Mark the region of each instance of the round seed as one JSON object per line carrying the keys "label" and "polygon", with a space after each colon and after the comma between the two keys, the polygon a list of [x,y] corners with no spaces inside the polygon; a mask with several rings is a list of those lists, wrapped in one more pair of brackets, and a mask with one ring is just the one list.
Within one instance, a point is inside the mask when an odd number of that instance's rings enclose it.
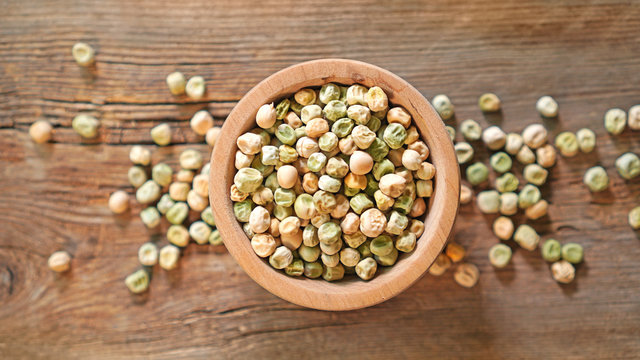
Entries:
{"label": "round seed", "polygon": [[589,153],[595,148],[596,144],[596,137],[595,133],[591,130],[586,128],[584,128],[577,131],[576,134],[578,145],[581,151],[585,153]]}
{"label": "round seed", "polygon": [[171,93],[176,96],[181,95],[185,93],[186,81],[184,75],[180,72],[174,72],[169,74],[166,78],[166,83]]}
{"label": "round seed", "polygon": [[512,159],[507,153],[503,152],[497,152],[491,156],[490,160],[490,164],[495,171],[499,173],[503,173],[509,171],[512,166]]}
{"label": "round seed", "polygon": [[178,260],[180,256],[180,252],[179,248],[173,245],[166,245],[160,250],[159,257],[159,263],[160,267],[166,270],[172,270],[176,268],[178,264]]}
{"label": "round seed", "polygon": [[562,258],[572,264],[577,264],[583,261],[583,250],[582,246],[576,243],[568,243],[563,245],[561,250],[562,254]]}
{"label": "round seed", "polygon": [[528,147],[532,149],[536,149],[544,145],[547,141],[547,131],[542,124],[531,124],[524,129],[522,133],[522,137],[524,142]]}
{"label": "round seed", "polygon": [[501,240],[505,241],[511,239],[514,231],[514,225],[511,219],[505,216],[501,216],[496,219],[493,224],[492,228],[495,235]]}
{"label": "round seed", "polygon": [[579,147],[576,135],[570,132],[562,132],[556,136],[555,145],[563,156],[570,157],[574,156],[578,153]]}
{"label": "round seed", "polygon": [[483,141],[488,148],[492,150],[498,150],[504,146],[506,142],[506,134],[497,126],[491,126],[483,131],[482,137]]}
{"label": "round seed", "polygon": [[152,139],[156,144],[160,146],[164,146],[168,145],[171,141],[171,129],[168,123],[165,123],[158,125],[151,129],[150,134]]}
{"label": "round seed", "polygon": [[631,227],[635,230],[640,228],[640,206],[638,206],[629,211],[628,216],[628,222]]}
{"label": "round seed", "polygon": [[213,127],[214,123],[213,118],[209,112],[205,110],[200,110],[194,114],[190,121],[190,126],[195,133],[202,136],[206,135],[207,131]]}
{"label": "round seed", "polygon": [[640,175],[640,158],[636,154],[632,153],[625,153],[616,159],[615,164],[617,170],[621,177],[627,180],[630,180]]}
{"label": "round seed", "polygon": [[452,118],[454,114],[454,107],[450,100],[448,96],[441,94],[435,96],[432,100],[432,104],[435,109],[443,120],[448,120]]}
{"label": "round seed", "polygon": [[95,53],[94,49],[88,44],[81,42],[77,42],[72,48],[72,55],[77,64],[81,66],[88,66],[92,65],[95,61],[94,57]]}
{"label": "round seed", "polygon": [[454,280],[460,285],[464,287],[469,288],[473,287],[477,282],[479,278],[479,272],[478,268],[474,265],[470,263],[462,263],[457,266],[454,275]]}
{"label": "round seed", "polygon": [[588,187],[591,192],[599,192],[603,191],[608,188],[609,182],[609,178],[604,168],[600,166],[596,166],[587,170],[584,175],[583,180],[584,184]]}
{"label": "round seed", "polygon": [[185,87],[185,91],[188,97],[195,100],[199,100],[203,97],[206,90],[206,84],[204,78],[200,76],[192,76],[187,82]]}
{"label": "round seed", "polygon": [[70,266],[71,257],[69,253],[65,251],[57,251],[52,254],[48,259],[47,263],[49,268],[53,271],[59,273],[64,272],[69,270]]}
{"label": "round seed", "polygon": [[460,164],[464,164],[468,162],[472,159],[474,155],[474,151],[472,147],[469,143],[463,142],[459,142],[454,145],[454,148],[459,165]]}
{"label": "round seed", "polygon": [[613,135],[617,135],[623,132],[626,126],[627,119],[626,114],[623,109],[615,108],[607,110],[604,116],[604,127],[609,133]]}
{"label": "round seed", "polygon": [[501,102],[497,95],[490,93],[486,93],[481,95],[478,101],[478,104],[482,112],[496,112],[500,110],[501,106]]}
{"label": "round seed", "polygon": [[482,135],[482,129],[480,125],[476,121],[471,119],[468,119],[463,121],[460,125],[460,131],[465,139],[469,141],[476,141],[480,139]]}
{"label": "round seed", "polygon": [[39,144],[44,143],[50,140],[53,127],[48,121],[44,120],[38,120],[31,125],[29,129],[29,134],[33,141]]}
{"label": "round seed", "polygon": [[572,282],[575,276],[575,268],[568,262],[564,260],[559,261],[554,263],[551,267],[552,275],[555,280],[560,283],[568,284],[568,283]]}
{"label": "round seed", "polygon": [[512,255],[512,251],[510,247],[504,244],[496,244],[491,247],[488,255],[490,263],[497,268],[502,268],[506,267],[509,263],[511,259]]}
{"label": "round seed", "polygon": [[135,145],[130,149],[129,157],[132,163],[138,165],[146,166],[150,164],[151,160],[151,152],[150,150],[139,145]]}
{"label": "round seed", "polygon": [[154,266],[158,261],[158,250],[156,245],[152,243],[148,242],[140,246],[138,253],[138,258],[140,263],[145,266]]}
{"label": "round seed", "polygon": [[558,112],[558,103],[550,96],[543,96],[538,99],[536,105],[536,109],[540,114],[542,116],[548,118],[553,118],[557,116]]}
{"label": "round seed", "polygon": [[543,244],[541,248],[541,253],[544,260],[548,262],[555,262],[561,259],[562,254],[561,252],[562,246],[557,240],[553,239],[547,239]]}
{"label": "round seed", "polygon": [[110,210],[115,214],[120,214],[126,211],[129,207],[129,195],[125,191],[119,190],[111,194],[108,204]]}
{"label": "round seed", "polygon": [[131,274],[125,278],[125,284],[132,293],[137,294],[141,293],[147,290],[149,285],[149,277],[148,273],[143,269],[141,269]]}
{"label": "round seed", "polygon": [[72,121],[72,127],[76,133],[85,138],[89,139],[94,138],[97,136],[100,123],[95,117],[89,115],[83,114],[78,114]]}

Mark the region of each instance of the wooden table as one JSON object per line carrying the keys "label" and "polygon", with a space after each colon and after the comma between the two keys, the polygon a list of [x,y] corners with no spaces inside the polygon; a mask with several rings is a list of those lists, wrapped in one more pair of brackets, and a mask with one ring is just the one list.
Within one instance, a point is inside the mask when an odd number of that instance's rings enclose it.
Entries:
{"label": "wooden table", "polygon": [[[0,18],[0,313],[0,358],[169,358],[633,358],[640,354],[640,238],[627,224],[627,211],[639,203],[640,181],[623,181],[614,170],[614,159],[624,151],[640,152],[640,132],[625,131],[621,136],[609,137],[601,125],[603,113],[612,106],[627,109],[640,101],[640,3],[625,1],[412,1],[390,6],[388,1],[301,2],[236,0],[232,2],[192,1],[7,1],[3,3]],[[209,151],[189,129],[187,120],[197,109],[208,108],[220,124],[239,98],[262,78],[290,64],[321,57],[354,58],[382,66],[407,79],[428,98],[438,93],[447,93],[456,105],[458,121],[472,117],[485,125],[498,122],[507,131],[520,131],[528,123],[540,121],[533,104],[540,95],[551,94],[560,102],[560,120],[545,122],[553,136],[562,130],[594,129],[599,137],[596,153],[559,160],[542,192],[551,204],[548,217],[530,223],[546,237],[584,245],[587,261],[578,267],[576,281],[568,286],[555,283],[538,253],[517,249],[511,266],[495,271],[486,259],[489,247],[498,242],[489,229],[494,216],[482,216],[474,205],[462,206],[454,238],[469,249],[468,259],[481,269],[480,283],[470,290],[454,284],[451,271],[439,278],[427,276],[401,295],[374,308],[342,313],[320,312],[297,307],[272,296],[250,280],[223,249],[190,245],[177,271],[154,270],[149,293],[132,297],[123,284],[124,277],[137,268],[137,247],[151,238],[163,242],[161,232],[148,232],[138,218],[139,206],[124,216],[112,216],[106,207],[108,195],[116,189],[127,189],[128,151],[133,143],[150,144],[149,128],[168,121],[175,130],[173,146],[154,150],[153,160],[177,165],[176,156],[186,147]],[[175,70],[207,78],[207,98],[197,102],[171,96],[165,87],[165,75]],[[95,114],[102,122],[99,139],[84,142],[70,128],[72,117],[81,111]],[[583,172],[597,163],[605,167],[611,178],[610,191],[592,196],[581,183]],[[84,40],[97,48],[97,66],[89,71],[76,65],[69,54],[72,44]],[[47,119],[55,125],[53,143],[39,146],[29,140],[27,128],[36,119]],[[490,90],[503,100],[503,116],[483,118],[476,105],[478,95]],[[73,255],[72,272],[58,276],[47,269],[46,257],[63,248]],[[483,150],[477,158],[487,160]]]}

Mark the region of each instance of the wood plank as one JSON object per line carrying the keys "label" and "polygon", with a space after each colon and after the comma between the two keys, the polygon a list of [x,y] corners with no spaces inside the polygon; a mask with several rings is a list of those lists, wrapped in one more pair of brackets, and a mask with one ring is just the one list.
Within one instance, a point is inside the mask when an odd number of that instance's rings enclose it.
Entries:
{"label": "wood plank", "polygon": [[[612,165],[617,155],[626,151],[640,152],[639,133],[627,130],[622,136],[608,137],[600,122],[609,107],[627,108],[640,102],[640,48],[640,3],[616,0],[545,2],[541,1],[459,2],[446,1],[368,2],[353,0],[304,4],[292,1],[168,2],[77,1],[25,2],[8,0],[0,16],[0,215],[0,358],[242,358],[296,356],[304,357],[509,358],[633,358],[640,352],[639,237],[626,223],[627,210],[639,204],[639,181],[622,181]],[[538,254],[517,249],[511,266],[494,271],[485,256],[496,241],[490,231],[491,217],[481,215],[473,204],[461,207],[455,239],[469,248],[469,257],[481,270],[480,284],[469,291],[454,284],[451,271],[439,278],[427,276],[400,296],[373,308],[343,313],[315,312],[283,302],[252,282],[223,249],[191,245],[176,272],[168,273],[155,268],[149,293],[132,297],[121,281],[137,267],[137,246],[150,239],[164,244],[161,234],[149,233],[137,217],[139,206],[126,215],[113,217],[106,208],[108,193],[126,187],[127,154],[132,143],[150,144],[149,128],[166,121],[176,128],[175,146],[154,150],[153,160],[177,166],[176,155],[188,146],[210,151],[189,129],[187,121],[197,109],[209,108],[219,125],[244,93],[263,78],[287,65],[319,57],[348,57],[373,63],[401,75],[428,97],[447,92],[456,105],[458,121],[472,117],[485,126],[497,122],[507,131],[518,131],[539,119],[533,107],[538,96],[551,93],[560,103],[560,121],[546,123],[552,134],[591,126],[598,134],[597,154],[559,160],[542,192],[551,203],[549,216],[530,223],[546,237],[582,243],[587,261],[578,268],[576,282],[566,286],[556,285]],[[177,69],[188,75],[204,75],[208,84],[207,97],[198,103],[169,95],[163,77]],[[82,142],[70,128],[72,117],[86,110],[103,120],[99,139]],[[580,182],[585,169],[596,164],[604,165],[613,181],[609,192],[592,196]],[[93,44],[99,53],[97,66],[89,71],[74,65],[69,48],[79,39]],[[28,125],[40,117],[55,124],[53,144],[35,145],[27,138]],[[479,94],[493,90],[504,102],[502,118],[484,118],[475,105]],[[58,277],[46,268],[47,255],[64,247],[74,256],[71,272]],[[477,158],[486,160],[487,152],[480,151]]]}

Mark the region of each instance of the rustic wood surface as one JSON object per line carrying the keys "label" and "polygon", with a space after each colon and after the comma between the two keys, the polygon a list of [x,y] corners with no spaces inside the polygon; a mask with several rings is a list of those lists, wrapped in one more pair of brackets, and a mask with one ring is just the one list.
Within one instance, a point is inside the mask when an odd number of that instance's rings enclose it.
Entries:
{"label": "rustic wood surface", "polygon": [[[635,358],[640,352],[640,238],[626,223],[627,210],[639,204],[640,181],[622,181],[613,168],[615,157],[625,151],[640,152],[640,132],[626,131],[618,137],[607,136],[600,123],[605,109],[640,104],[640,4],[636,1],[419,1],[403,2],[346,0],[341,2],[255,1],[54,1],[4,0],[0,20],[0,358],[293,358]],[[461,207],[455,239],[470,249],[468,258],[481,269],[480,283],[471,290],[454,284],[451,271],[438,278],[426,276],[398,297],[369,309],[340,313],[307,310],[280,300],[250,280],[223,249],[190,245],[177,271],[168,273],[155,268],[149,293],[132,297],[122,283],[125,276],[137,268],[137,246],[153,237],[162,243],[161,235],[148,232],[137,217],[139,206],[124,216],[112,216],[106,208],[108,194],[117,189],[131,190],[126,184],[127,156],[131,143],[150,143],[148,128],[168,120],[176,129],[175,146],[154,150],[153,162],[166,159],[175,166],[175,155],[188,146],[209,151],[189,129],[186,120],[198,109],[209,108],[220,124],[240,97],[261,79],[290,64],[321,57],[346,57],[373,63],[404,77],[430,99],[436,93],[449,93],[457,108],[458,119],[475,118],[486,124],[498,122],[509,132],[539,120],[533,106],[539,95],[552,94],[561,104],[560,120],[545,122],[554,134],[563,129],[593,128],[599,137],[596,153],[558,161],[543,192],[552,204],[548,217],[531,223],[545,236],[582,243],[587,261],[578,267],[576,281],[568,286],[555,283],[540,255],[517,249],[511,266],[495,271],[485,257],[490,246],[498,241],[490,233],[491,218],[480,215],[474,204]],[[200,102],[170,96],[164,83],[165,75],[177,69],[189,75],[201,74],[208,80],[208,95]],[[100,138],[83,142],[70,128],[71,118],[80,111],[91,111],[103,121]],[[581,183],[583,171],[598,163],[606,167],[612,179],[610,191],[592,196]],[[78,67],[70,57],[71,46],[82,39],[96,47],[98,63],[90,70]],[[35,145],[27,136],[28,125],[41,117],[55,124],[53,144]],[[498,93],[504,102],[503,116],[484,118],[474,103],[485,90]],[[48,254],[64,248],[74,256],[70,273],[53,275],[45,266]]]}

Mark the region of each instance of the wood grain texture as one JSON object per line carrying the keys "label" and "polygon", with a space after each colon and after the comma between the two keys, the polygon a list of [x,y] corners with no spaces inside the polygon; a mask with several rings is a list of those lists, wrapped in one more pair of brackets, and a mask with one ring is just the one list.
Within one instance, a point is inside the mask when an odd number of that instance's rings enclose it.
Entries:
{"label": "wood grain texture", "polygon": [[[289,1],[177,2],[157,1],[85,0],[28,1],[6,0],[0,18],[0,294],[0,358],[242,358],[298,356],[308,358],[368,357],[373,358],[634,358],[640,351],[640,271],[640,238],[626,224],[626,211],[639,204],[640,182],[620,180],[612,163],[624,151],[640,152],[640,133],[629,131],[611,138],[602,130],[601,117],[609,107],[627,108],[640,102],[640,4],[636,1],[418,1],[396,2],[344,0],[340,4],[318,1],[307,4]],[[438,93],[448,93],[456,106],[458,119],[475,118],[483,124],[498,123],[507,131],[517,131],[539,119],[533,107],[538,96],[551,94],[560,102],[560,121],[547,123],[553,136],[563,129],[593,128],[598,136],[597,153],[559,161],[543,191],[552,204],[548,217],[530,223],[546,237],[578,242],[585,246],[586,262],[579,266],[575,283],[566,286],[556,285],[538,254],[517,249],[511,266],[496,272],[485,257],[490,246],[498,241],[490,233],[491,218],[480,215],[474,204],[461,207],[455,238],[469,249],[469,259],[481,269],[480,283],[470,291],[453,284],[451,271],[439,278],[426,276],[398,297],[369,309],[340,313],[307,310],[280,300],[255,284],[223,250],[191,245],[175,273],[155,270],[149,294],[131,297],[121,281],[136,268],[136,248],[152,237],[137,218],[137,207],[128,216],[112,217],[106,207],[109,192],[126,187],[127,154],[131,143],[150,143],[148,128],[165,120],[180,128],[176,137],[180,145],[154,151],[153,160],[171,159],[187,146],[209,151],[189,130],[186,120],[199,108],[209,108],[220,124],[240,97],[263,78],[287,65],[324,56],[364,60],[399,74],[429,98]],[[199,103],[171,96],[164,85],[164,75],[177,69],[188,75],[202,74],[208,81],[207,96]],[[82,142],[70,129],[71,118],[79,111],[93,112],[104,121],[99,140]],[[583,171],[597,163],[607,168],[613,182],[609,192],[592,196],[581,183]],[[97,66],[89,71],[76,66],[70,56],[71,45],[82,39],[97,47]],[[28,140],[27,126],[40,117],[55,123],[53,144],[37,146]],[[502,117],[484,118],[475,105],[478,96],[485,91],[497,92],[504,102]],[[58,277],[46,269],[46,257],[58,249],[67,249],[73,256],[72,272]]]}

